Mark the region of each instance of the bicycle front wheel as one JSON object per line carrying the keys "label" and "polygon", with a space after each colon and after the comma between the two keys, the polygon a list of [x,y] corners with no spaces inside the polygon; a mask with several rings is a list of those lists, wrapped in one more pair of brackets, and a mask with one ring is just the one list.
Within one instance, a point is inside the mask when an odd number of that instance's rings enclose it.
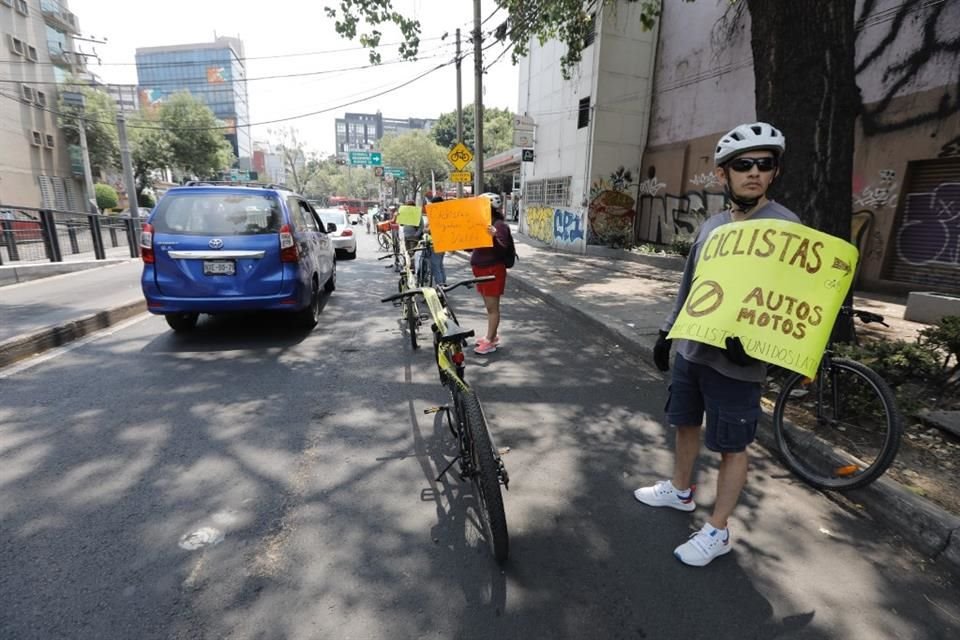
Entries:
{"label": "bicycle front wheel", "polygon": [[412,298],[408,298],[405,302],[405,313],[410,342],[413,350],[418,349],[418,341],[417,330],[419,322],[419,311],[416,303]]}
{"label": "bicycle front wheel", "polygon": [[469,439],[473,471],[471,479],[476,490],[479,504],[479,511],[489,545],[496,561],[501,564],[506,561],[509,553],[509,543],[506,519],[500,487],[500,464],[499,457],[493,448],[482,409],[474,391],[460,391],[460,398]]}
{"label": "bicycle front wheel", "polygon": [[892,391],[883,379],[870,368],[858,362],[834,357],[812,382],[799,373],[788,379],[778,397],[773,418],[775,439],[781,457],[786,466],[809,485],[820,489],[847,490],[865,486],[880,477],[893,461],[899,448],[903,426]]}
{"label": "bicycle front wheel", "polygon": [[390,243],[390,239],[388,235],[384,233],[380,232],[377,236],[378,246],[381,251],[388,251]]}

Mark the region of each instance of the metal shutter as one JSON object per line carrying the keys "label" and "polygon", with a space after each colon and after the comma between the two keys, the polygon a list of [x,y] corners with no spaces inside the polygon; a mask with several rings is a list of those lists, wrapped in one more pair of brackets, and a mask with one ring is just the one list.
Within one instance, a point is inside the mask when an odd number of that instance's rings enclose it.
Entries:
{"label": "metal shutter", "polygon": [[42,199],[42,204],[43,208],[55,208],[56,204],[53,183],[51,177],[42,175],[38,177]]}
{"label": "metal shutter", "polygon": [[960,158],[943,158],[934,160],[913,161],[908,164],[906,184],[891,239],[894,250],[887,274],[888,279],[939,291],[960,292]]}

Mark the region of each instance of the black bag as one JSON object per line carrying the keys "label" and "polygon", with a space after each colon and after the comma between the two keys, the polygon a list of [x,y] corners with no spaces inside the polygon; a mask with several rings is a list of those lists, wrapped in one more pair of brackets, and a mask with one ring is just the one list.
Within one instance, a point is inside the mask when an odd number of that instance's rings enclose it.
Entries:
{"label": "black bag", "polygon": [[509,245],[502,253],[503,261],[507,269],[512,268],[515,264],[517,257],[517,255],[514,242],[511,234],[509,237]]}

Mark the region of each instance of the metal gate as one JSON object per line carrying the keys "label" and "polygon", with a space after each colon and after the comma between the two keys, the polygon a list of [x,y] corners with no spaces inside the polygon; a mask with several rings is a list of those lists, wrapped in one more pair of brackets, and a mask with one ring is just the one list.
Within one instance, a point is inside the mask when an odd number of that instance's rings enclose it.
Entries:
{"label": "metal gate", "polygon": [[918,285],[935,291],[960,292],[960,158],[943,158],[932,160],[915,161],[908,164],[904,193],[890,240],[894,250],[888,265],[886,277],[891,280]]}

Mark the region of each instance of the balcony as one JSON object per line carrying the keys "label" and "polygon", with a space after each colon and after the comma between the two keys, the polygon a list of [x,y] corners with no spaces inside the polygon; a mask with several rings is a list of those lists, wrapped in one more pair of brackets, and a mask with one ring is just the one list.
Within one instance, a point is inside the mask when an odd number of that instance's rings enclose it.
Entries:
{"label": "balcony", "polygon": [[40,0],[40,4],[41,12],[46,22],[52,26],[74,35],[80,35],[79,21],[76,16],[55,0]]}

